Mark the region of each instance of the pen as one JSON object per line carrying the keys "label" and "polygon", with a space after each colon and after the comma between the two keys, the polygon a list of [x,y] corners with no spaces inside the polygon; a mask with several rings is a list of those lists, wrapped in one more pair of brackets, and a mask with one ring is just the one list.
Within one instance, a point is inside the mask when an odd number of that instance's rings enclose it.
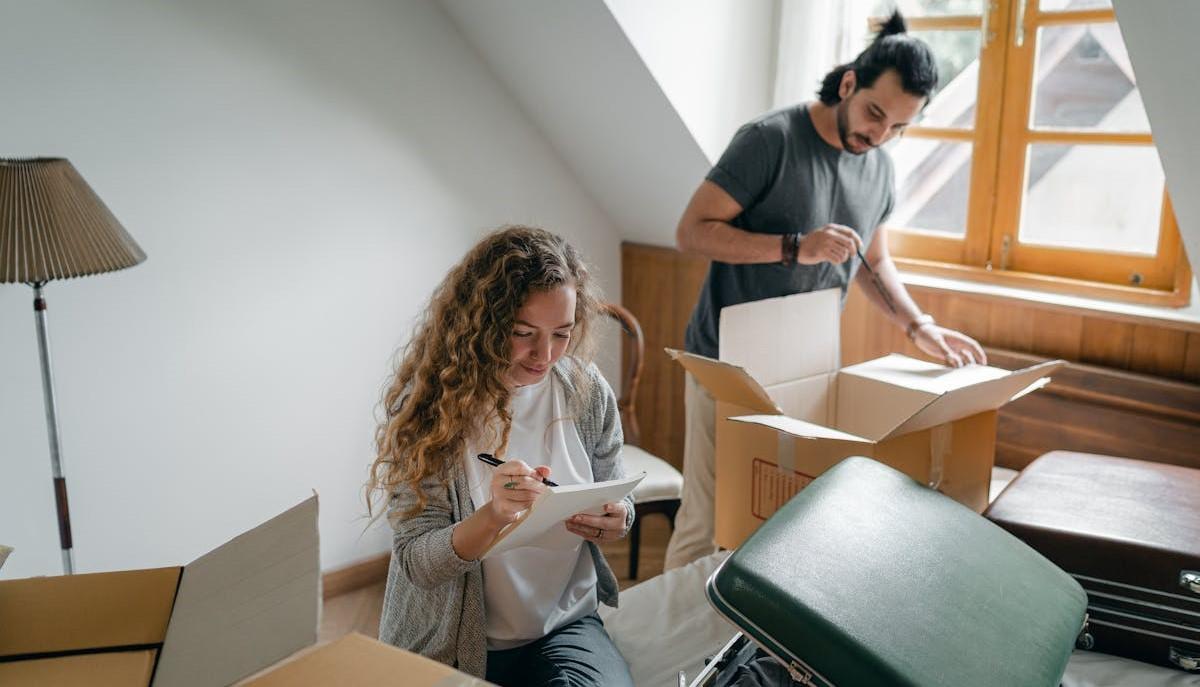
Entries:
{"label": "pen", "polygon": [[[497,460],[493,455],[486,453],[481,453],[477,455],[478,459],[494,467],[498,467],[504,464],[504,461]],[[559,486],[559,484],[544,478],[541,480],[546,486],[555,487]]]}

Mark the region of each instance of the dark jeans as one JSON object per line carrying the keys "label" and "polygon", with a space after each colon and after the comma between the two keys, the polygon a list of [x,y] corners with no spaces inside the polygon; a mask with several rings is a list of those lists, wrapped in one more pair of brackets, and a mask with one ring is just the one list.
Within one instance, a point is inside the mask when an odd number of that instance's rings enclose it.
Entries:
{"label": "dark jeans", "polygon": [[627,664],[611,640],[598,616],[593,613],[558,629],[546,636],[529,644],[509,650],[487,651],[486,680],[502,687],[578,687],[582,686],[629,687],[633,685]]}

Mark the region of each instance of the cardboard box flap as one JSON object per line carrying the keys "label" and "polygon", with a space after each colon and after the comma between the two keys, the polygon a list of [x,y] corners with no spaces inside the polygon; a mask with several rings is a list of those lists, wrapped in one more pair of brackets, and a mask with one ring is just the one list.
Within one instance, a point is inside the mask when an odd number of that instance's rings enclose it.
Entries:
{"label": "cardboard box flap", "polygon": [[90,649],[161,644],[167,630],[181,569],[177,567],[20,579],[0,582],[0,657],[77,651]]}
{"label": "cardboard box flap", "polygon": [[357,633],[353,633],[336,641],[315,649],[245,682],[243,686],[266,687],[321,687],[328,685],[349,684],[370,685],[403,684],[412,687],[485,687],[491,684],[428,658],[391,646]]}
{"label": "cardboard box flap", "polygon": [[752,415],[729,418],[731,421],[761,425],[796,437],[810,439],[824,439],[872,444],[871,440],[831,428],[782,415]]}
{"label": "cardboard box flap", "polygon": [[81,654],[39,659],[8,662],[0,662],[0,685],[11,686],[60,686],[83,685],[90,687],[141,687],[148,684],[152,675],[156,650],[145,649],[136,651],[121,651]]}
{"label": "cardboard box flap", "polygon": [[731,403],[762,413],[781,413],[781,411],[760,384],[741,367],[706,357],[668,348],[665,353],[678,362],[703,385],[716,400]]}
{"label": "cardboard box flap", "polygon": [[954,368],[943,365],[895,353],[844,368],[840,374],[864,378],[926,394],[928,402],[947,392],[984,382],[1006,377],[1011,374],[1008,370],[984,365],[971,365],[960,368]]}
{"label": "cardboard box flap", "polygon": [[311,498],[195,560],[185,567],[155,678],[155,685],[198,685],[229,684],[315,642],[319,620],[320,585],[317,496]]}
{"label": "cardboard box flap", "polygon": [[726,307],[721,310],[719,325],[720,360],[744,367],[761,385],[769,387],[784,382],[837,371],[839,366],[840,346],[840,309],[842,293],[838,287],[777,298],[772,298]]}
{"label": "cardboard box flap", "polygon": [[1028,387],[1046,383],[1041,381],[1064,364],[1061,360],[1046,362],[1013,372],[1004,377],[981,382],[947,392],[889,433],[888,437],[897,436],[925,429],[970,416],[985,411],[998,409],[1018,395],[1023,395]]}

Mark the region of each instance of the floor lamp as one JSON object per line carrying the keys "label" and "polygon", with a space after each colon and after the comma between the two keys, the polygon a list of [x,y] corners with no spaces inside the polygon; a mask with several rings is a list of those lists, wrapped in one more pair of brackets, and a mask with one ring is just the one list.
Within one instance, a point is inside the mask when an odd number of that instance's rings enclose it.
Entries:
{"label": "floor lamp", "polygon": [[32,158],[28,159],[0,159],[0,283],[23,283],[32,287],[53,480],[64,573],[74,573],[73,549],[65,478],[63,471],[47,329],[46,309],[43,288],[50,280],[90,275],[123,269],[143,262],[145,254],[66,158]]}

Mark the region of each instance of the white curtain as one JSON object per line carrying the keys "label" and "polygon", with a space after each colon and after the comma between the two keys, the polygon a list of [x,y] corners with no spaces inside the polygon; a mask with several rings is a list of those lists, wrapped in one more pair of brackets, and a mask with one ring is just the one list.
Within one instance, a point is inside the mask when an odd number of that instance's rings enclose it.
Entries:
{"label": "white curtain", "polygon": [[821,80],[833,67],[851,60],[866,47],[869,36],[868,19],[871,6],[870,0],[780,0],[778,47],[773,104],[775,108],[815,99]]}

